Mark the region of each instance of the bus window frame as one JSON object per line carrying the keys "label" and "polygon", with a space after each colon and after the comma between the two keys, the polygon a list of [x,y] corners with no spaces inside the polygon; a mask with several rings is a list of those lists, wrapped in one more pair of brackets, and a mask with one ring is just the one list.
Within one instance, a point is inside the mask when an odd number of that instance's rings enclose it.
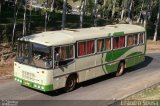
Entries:
{"label": "bus window frame", "polygon": [[[73,56],[74,57],[63,60],[64,61],[68,60],[75,59],[75,44],[66,44],[64,45],[58,45],[53,47],[53,54],[54,56],[55,48],[60,47],[71,46],[72,45],[73,47]],[[55,58],[55,56],[53,57]],[[54,59],[54,60],[55,60],[56,59]],[[60,62],[60,61],[59,60],[59,62]]]}
{"label": "bus window frame", "polygon": [[[126,37],[126,47],[133,47],[138,45],[139,43],[139,33],[129,33],[131,34],[127,34]],[[136,34],[137,38],[137,43],[134,43],[134,45],[128,46],[128,36],[135,36]]]}
{"label": "bus window frame", "polygon": [[[146,37],[145,32],[139,32],[138,35],[138,45],[144,45],[145,41],[145,35]],[[143,34],[143,43],[140,43],[140,34]]]}
{"label": "bus window frame", "polygon": [[[77,55],[76,53],[77,57],[77,58],[86,57],[87,56],[91,56],[96,54],[96,42],[95,44],[96,40],[95,38],[93,39],[90,39],[80,40],[76,42],[77,46]],[[86,42],[86,54],[81,56],[79,56],[78,52],[79,54],[79,49],[78,45],[79,47],[78,43],[80,42]],[[87,54],[87,41],[92,41],[93,40],[94,42],[94,52],[95,53]]]}
{"label": "bus window frame", "polygon": [[[121,36],[113,36],[112,39],[112,50],[117,50],[123,49],[126,48],[126,36],[125,38],[126,35],[125,34]],[[114,49],[114,39],[115,37],[119,37],[120,38],[121,37],[124,36],[124,47],[118,48],[116,48]]]}
{"label": "bus window frame", "polygon": [[[105,53],[112,50],[112,37],[104,37],[100,38],[97,38],[96,41],[96,53],[98,54]],[[105,50],[100,52],[97,51],[97,41],[103,39],[104,41],[104,46]],[[106,39],[110,39],[110,50],[106,50]]]}

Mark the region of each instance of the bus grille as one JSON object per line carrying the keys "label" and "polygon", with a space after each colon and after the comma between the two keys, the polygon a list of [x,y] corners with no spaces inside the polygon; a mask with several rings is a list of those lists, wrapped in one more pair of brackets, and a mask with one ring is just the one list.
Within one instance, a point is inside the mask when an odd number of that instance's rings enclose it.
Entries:
{"label": "bus grille", "polygon": [[22,71],[22,78],[28,80],[33,80],[31,81],[35,80],[35,75],[32,73],[24,71]]}

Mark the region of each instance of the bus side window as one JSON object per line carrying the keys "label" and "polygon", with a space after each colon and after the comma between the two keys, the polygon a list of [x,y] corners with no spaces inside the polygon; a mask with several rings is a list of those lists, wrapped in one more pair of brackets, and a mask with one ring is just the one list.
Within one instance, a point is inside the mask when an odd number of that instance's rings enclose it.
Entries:
{"label": "bus side window", "polygon": [[95,48],[94,50],[95,46],[94,43],[95,45],[94,40],[86,40],[88,41],[84,41],[78,42],[78,56],[83,56],[87,55],[92,54],[95,52]]}
{"label": "bus side window", "polygon": [[127,40],[127,46],[133,46],[134,44],[134,36],[132,35],[128,35]]}
{"label": "bus side window", "polygon": [[113,40],[113,49],[116,49],[125,47],[125,37],[123,36],[119,37],[114,37]]}
{"label": "bus side window", "polygon": [[118,47],[119,37],[114,37],[113,40],[113,49],[117,49]]}
{"label": "bus side window", "polygon": [[88,40],[87,43],[87,54],[93,54],[95,49],[94,48],[94,40]]}
{"label": "bus side window", "polygon": [[59,66],[64,65],[65,65],[69,62],[71,61],[69,60],[73,60],[74,56],[73,45],[65,45],[67,46],[63,46],[57,47],[55,49],[55,55],[54,53],[55,57],[55,61],[58,62],[59,62]]}
{"label": "bus side window", "polygon": [[135,34],[135,43],[137,46],[138,42],[138,34]]}
{"label": "bus side window", "polygon": [[123,36],[122,35],[119,39],[119,45],[118,43],[119,48],[121,48],[125,47],[125,37]]}
{"label": "bus side window", "polygon": [[143,44],[144,42],[144,33],[140,33],[139,36],[139,44]]}
{"label": "bus side window", "polygon": [[106,38],[105,41],[105,50],[111,50],[111,38]]}
{"label": "bus side window", "polygon": [[97,42],[97,51],[98,53],[104,51],[105,50],[104,45],[104,39],[98,39]]}
{"label": "bus side window", "polygon": [[81,56],[86,55],[86,41],[82,42],[78,42],[78,56]]}
{"label": "bus side window", "polygon": [[138,38],[137,34],[130,34],[132,35],[128,35],[127,38],[127,46],[132,46],[137,45],[138,39]]}

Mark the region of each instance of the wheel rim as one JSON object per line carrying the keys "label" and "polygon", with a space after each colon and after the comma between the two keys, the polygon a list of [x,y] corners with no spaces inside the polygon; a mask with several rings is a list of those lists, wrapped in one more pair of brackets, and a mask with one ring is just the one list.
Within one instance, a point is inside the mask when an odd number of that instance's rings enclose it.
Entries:
{"label": "wheel rim", "polygon": [[120,63],[119,66],[118,72],[117,72],[116,76],[118,76],[122,75],[122,74],[124,70],[124,63]]}
{"label": "wheel rim", "polygon": [[69,88],[72,88],[74,85],[74,80],[70,80],[67,85],[68,85]]}
{"label": "wheel rim", "polygon": [[66,92],[72,91],[75,87],[76,83],[76,81],[74,77],[69,77],[66,84]]}
{"label": "wheel rim", "polygon": [[121,63],[120,70],[120,74],[122,74],[124,69],[124,67],[123,63]]}

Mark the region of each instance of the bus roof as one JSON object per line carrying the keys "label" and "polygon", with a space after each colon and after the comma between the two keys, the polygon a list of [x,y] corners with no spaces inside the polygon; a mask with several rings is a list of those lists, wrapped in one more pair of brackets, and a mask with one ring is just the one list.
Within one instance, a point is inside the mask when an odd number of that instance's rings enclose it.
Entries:
{"label": "bus roof", "polygon": [[124,24],[117,24],[115,25],[108,25],[101,27],[81,28],[83,29],[68,29],[56,31],[43,32],[38,34],[35,34],[28,36],[23,37],[19,40],[22,40],[36,43],[48,46],[53,46],[69,44],[74,43],[77,41],[88,39],[92,39],[104,37],[110,36],[114,36],[113,34],[117,32],[121,32],[125,34],[134,33],[143,32],[145,31],[144,27],[136,25]]}

